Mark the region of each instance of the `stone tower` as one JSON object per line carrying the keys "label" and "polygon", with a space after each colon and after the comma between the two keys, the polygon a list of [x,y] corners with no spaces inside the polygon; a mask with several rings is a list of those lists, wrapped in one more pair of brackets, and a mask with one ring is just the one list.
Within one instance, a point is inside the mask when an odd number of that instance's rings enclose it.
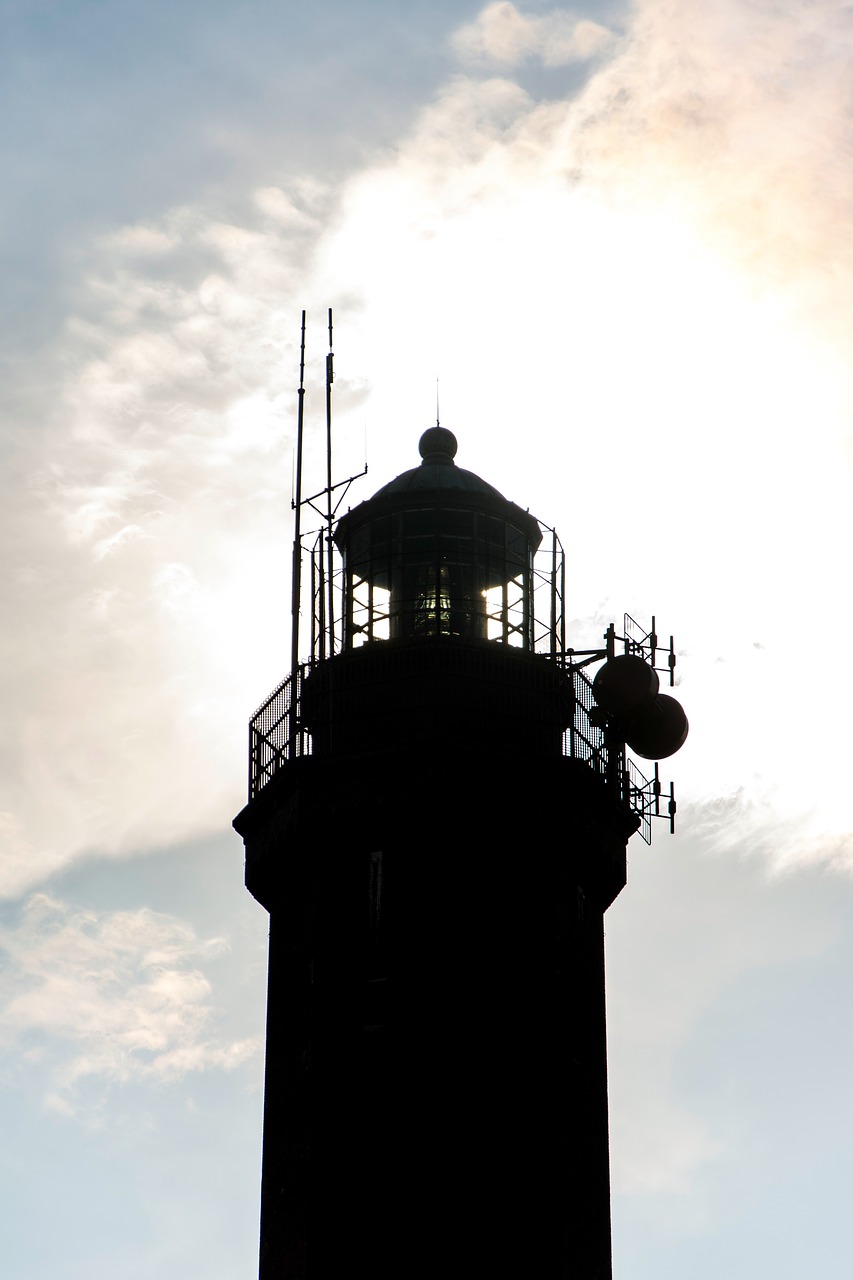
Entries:
{"label": "stone tower", "polygon": [[[233,823],[245,842],[247,887],[270,914],[260,1280],[338,1280],[359,1274],[385,1280],[415,1277],[610,1280],[610,1212],[603,916],[626,880],[626,844],[661,796],[626,757],[625,742],[641,720],[655,756],[672,754],[687,732],[657,693],[655,636],[625,637],[622,655],[611,627],[605,648],[580,655],[564,646],[561,551],[555,534],[476,475],[457,466],[453,434],[437,425],[420,438],[421,462],[339,519],[333,533],[338,575],[319,588],[336,594],[335,624],[314,626],[311,660],[298,666],[251,720],[250,801]],[[585,669],[604,660],[598,700]]]}

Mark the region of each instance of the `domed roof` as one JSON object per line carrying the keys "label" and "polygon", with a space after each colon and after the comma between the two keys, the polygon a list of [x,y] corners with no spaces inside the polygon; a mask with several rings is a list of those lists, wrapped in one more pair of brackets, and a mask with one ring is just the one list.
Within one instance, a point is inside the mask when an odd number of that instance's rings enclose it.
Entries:
{"label": "domed roof", "polygon": [[452,432],[437,425],[422,434],[419,444],[419,450],[423,459],[420,465],[401,474],[377,491],[373,499],[383,498],[396,494],[428,490],[433,491],[461,491],[473,494],[488,495],[505,501],[499,491],[474,473],[456,466],[454,459],[458,443]]}
{"label": "domed roof", "polygon": [[349,543],[351,552],[355,546],[353,539],[368,537],[372,522],[384,516],[409,510],[422,511],[432,508],[438,513],[444,508],[479,512],[506,522],[523,533],[532,549],[537,548],[543,535],[535,517],[524,511],[476,474],[456,466],[454,460],[457,444],[455,435],[444,427],[436,426],[424,432],[420,440],[421,464],[403,473],[378,490],[374,495],[339,517],[333,536],[340,548]]}

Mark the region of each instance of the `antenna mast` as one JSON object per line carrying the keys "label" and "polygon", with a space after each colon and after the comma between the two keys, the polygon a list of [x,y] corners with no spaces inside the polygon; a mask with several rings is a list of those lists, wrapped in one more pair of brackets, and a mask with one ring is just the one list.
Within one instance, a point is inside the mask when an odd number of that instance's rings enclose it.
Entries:
{"label": "antenna mast", "polygon": [[331,388],[334,380],[333,363],[333,314],[331,306],[328,311],[329,349],[326,358],[326,433],[327,455],[327,509],[326,513],[327,525],[328,589],[328,631],[331,647],[333,644],[335,619],[334,615],[333,566],[333,541],[332,537],[334,512],[333,503],[331,411]]}
{"label": "antenna mast", "polygon": [[291,505],[295,510],[292,575],[292,620],[291,671],[295,676],[299,654],[299,628],[301,585],[301,525],[304,412],[304,375],[306,320],[306,311],[302,310],[301,322],[300,377],[298,393],[296,475],[296,493]]}
{"label": "antenna mast", "polygon": [[303,496],[304,386],[306,323],[306,310],[302,311],[300,370],[298,397],[297,441],[295,479],[296,490],[291,505],[295,509],[292,582],[293,586],[291,672],[295,676],[299,663],[302,563],[301,520],[302,508],[307,505],[320,517],[322,524],[310,534],[315,540],[310,553],[311,631],[309,666],[335,653],[334,562],[334,522],[341,503],[354,480],[366,473],[366,465],[362,472],[336,484],[332,480],[331,391],[334,379],[332,341],[333,335],[333,315],[330,307],[328,313],[329,348],[326,358],[326,444],[327,468],[324,487],[309,497]]}

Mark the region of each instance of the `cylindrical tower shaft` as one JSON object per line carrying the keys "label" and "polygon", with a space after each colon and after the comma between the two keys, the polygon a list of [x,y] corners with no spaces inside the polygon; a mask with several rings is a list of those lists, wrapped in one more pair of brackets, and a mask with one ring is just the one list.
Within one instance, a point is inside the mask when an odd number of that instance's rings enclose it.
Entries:
{"label": "cylindrical tower shaft", "polygon": [[536,653],[532,561],[542,535],[537,521],[474,475],[455,467],[453,435],[437,426],[421,439],[422,464],[340,519],[334,534],[344,565],[343,648],[294,679],[285,711],[274,713],[253,749],[253,797],[234,823],[246,843],[246,886],[271,913],[260,1280],[336,1280],[357,1272],[382,1280],[427,1276],[611,1280],[603,913],[625,883],[625,848],[638,822],[607,769],[564,754],[564,732],[576,722],[576,689],[557,652],[556,563],[545,630],[547,653]]}

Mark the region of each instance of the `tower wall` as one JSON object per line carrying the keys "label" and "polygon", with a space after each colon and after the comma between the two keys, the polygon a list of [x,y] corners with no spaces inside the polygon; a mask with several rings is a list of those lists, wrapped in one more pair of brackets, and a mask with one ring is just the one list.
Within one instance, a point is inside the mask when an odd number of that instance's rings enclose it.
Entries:
{"label": "tower wall", "polygon": [[568,693],[562,673],[543,659],[498,648],[440,641],[417,648],[388,645],[331,660],[312,674],[304,709],[313,726],[316,755],[290,761],[234,822],[246,842],[246,884],[271,913],[260,1280],[323,1280],[363,1271],[378,1280],[420,1275],[609,1278],[611,1273],[603,931],[603,912],[625,883],[625,845],[637,823],[590,768],[560,754]]}

